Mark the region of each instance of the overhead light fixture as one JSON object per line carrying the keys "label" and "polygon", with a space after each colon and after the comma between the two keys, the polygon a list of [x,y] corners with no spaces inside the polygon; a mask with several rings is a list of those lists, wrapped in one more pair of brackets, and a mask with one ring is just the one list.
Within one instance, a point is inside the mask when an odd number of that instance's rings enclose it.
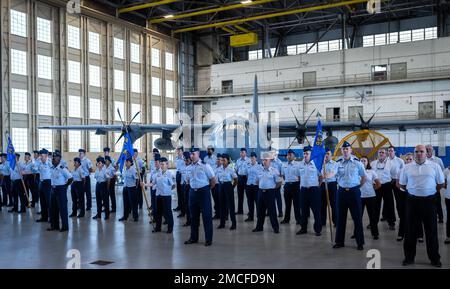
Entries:
{"label": "overhead light fixture", "polygon": [[170,18],[174,17],[174,15],[172,14],[168,15],[165,15],[164,18],[167,18],[165,19]]}
{"label": "overhead light fixture", "polygon": [[241,4],[246,5],[252,3],[252,0],[244,0],[246,1],[241,1]]}

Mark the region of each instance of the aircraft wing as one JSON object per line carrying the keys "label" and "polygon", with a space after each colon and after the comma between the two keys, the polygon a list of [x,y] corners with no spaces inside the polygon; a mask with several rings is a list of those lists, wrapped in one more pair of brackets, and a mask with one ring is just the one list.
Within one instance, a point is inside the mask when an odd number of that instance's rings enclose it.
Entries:
{"label": "aircraft wing", "polygon": [[[66,130],[84,130],[95,131],[99,134],[103,134],[110,131],[116,131],[120,132],[124,126],[117,124],[119,125],[58,125],[44,126],[40,126],[39,129],[43,129]],[[144,133],[151,132],[159,132],[166,131],[171,132],[180,127],[180,125],[162,124],[143,124],[145,125],[137,124],[131,124],[130,127],[133,130],[139,130]]]}

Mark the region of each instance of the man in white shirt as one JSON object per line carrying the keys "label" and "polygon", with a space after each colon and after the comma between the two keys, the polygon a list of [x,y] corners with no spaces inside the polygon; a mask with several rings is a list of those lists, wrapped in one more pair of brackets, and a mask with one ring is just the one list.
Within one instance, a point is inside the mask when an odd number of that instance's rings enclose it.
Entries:
{"label": "man in white shirt", "polygon": [[400,190],[397,186],[399,176],[399,172],[404,168],[405,162],[400,158],[396,156],[395,147],[391,145],[388,149],[388,157],[387,159],[390,163],[393,169],[391,176],[391,184],[394,195],[398,217],[399,217],[399,223],[398,236],[397,241],[402,241],[404,237],[404,226],[405,228],[404,220],[404,216],[406,197],[406,193]]}
{"label": "man in white shirt", "polygon": [[399,181],[401,188],[408,191],[408,195],[406,203],[406,231],[404,243],[404,250],[405,258],[403,262],[404,266],[414,263],[416,252],[417,231],[420,224],[423,222],[426,238],[427,253],[432,265],[436,267],[441,267],[439,251],[436,214],[436,189],[441,187],[444,183],[444,176],[442,171],[438,165],[431,161],[427,160],[425,146],[419,145],[415,147],[415,162],[408,164],[402,172]]}
{"label": "man in white shirt", "polygon": [[[426,145],[426,152],[427,160],[431,161],[435,163],[440,167],[443,172],[445,168],[442,159],[436,156],[435,157],[435,152],[433,146],[429,144],[430,145]],[[443,223],[443,211],[442,207],[440,190],[438,189],[436,193],[437,211],[438,221],[439,223]]]}

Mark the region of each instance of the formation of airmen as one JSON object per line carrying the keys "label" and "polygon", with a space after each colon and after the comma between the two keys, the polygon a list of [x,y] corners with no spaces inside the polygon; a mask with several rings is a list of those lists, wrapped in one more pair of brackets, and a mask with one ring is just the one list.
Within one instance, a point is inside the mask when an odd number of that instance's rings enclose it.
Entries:
{"label": "formation of airmen", "polygon": [[[431,146],[417,145],[413,154],[407,154],[404,160],[396,156],[394,147],[378,149],[378,159],[370,162],[367,157],[358,158],[353,155],[351,145],[345,141],[341,149],[342,156],[333,162],[331,150],[327,149],[322,169],[311,158],[312,147],[304,147],[302,161],[296,161],[297,156],[293,150],[287,150],[287,163],[282,163],[274,152],[263,152],[261,156],[262,164],[257,163],[257,155],[254,151],[247,158],[247,148],[241,148],[239,159],[233,163],[228,154],[214,154],[214,147],[208,147],[208,154],[202,162],[198,147],[184,152],[182,147],[177,148],[175,161],[176,174],[170,172],[168,159],[154,149],[150,168],[145,177],[145,166],[137,151],[125,161],[125,167],[120,174],[123,181],[123,215],[118,221],[127,221],[130,215],[136,223],[143,205],[143,193],[148,189],[155,224],[153,233],[162,232],[162,225],[167,225],[166,233],[172,234],[174,225],[173,211],[180,212],[177,218],[186,218],[185,226],[190,226],[190,237],[184,244],[198,243],[201,214],[206,246],[213,245],[213,219],[220,220],[217,229],[224,229],[228,220],[231,224],[228,229],[233,231],[237,229],[236,215],[244,214],[244,195],[246,196],[248,212],[245,222],[256,222],[253,232],[263,231],[267,215],[274,233],[279,234],[280,224],[289,224],[293,207],[295,221],[300,227],[298,235],[307,234],[310,211],[314,218],[313,228],[315,236],[321,236],[322,230],[327,223],[327,210],[331,213],[328,217],[336,228],[334,248],[344,247],[348,210],[354,223],[354,232],[351,238],[356,240],[357,250],[364,250],[363,213],[366,208],[369,221],[368,227],[374,240],[379,239],[378,222],[387,220],[388,230],[396,230],[396,209],[399,220],[397,241],[403,241],[405,258],[402,265],[414,263],[417,242],[423,242],[425,234],[428,256],[433,266],[441,267],[437,227],[438,222],[443,224],[443,216],[439,190],[445,186],[450,175],[450,170],[444,168],[442,160],[435,156]],[[51,223],[47,231],[58,230],[62,232],[69,230],[68,218],[83,218],[92,207],[91,173],[95,180],[96,213],[93,219],[109,219],[111,214],[116,212],[115,186],[118,178],[118,165],[110,154],[110,149],[105,147],[103,156],[97,157],[95,170],[84,149],[79,149],[79,157],[74,158],[73,168],[69,169],[58,150],[52,153],[44,149],[25,154],[24,161],[20,161],[20,155],[16,153],[16,166],[12,170],[5,154],[1,153],[0,174],[3,195],[0,199],[2,206],[12,207],[9,212],[23,213],[28,208],[40,204],[40,217],[37,222]],[[72,202],[71,215],[68,214],[67,190],[70,185]],[[178,206],[172,210],[172,192],[176,188]],[[444,244],[450,244],[450,221],[447,213],[447,238]],[[450,195],[446,192],[445,199],[447,212],[450,208]],[[283,186],[285,209],[283,216],[281,191]],[[235,202],[235,188],[237,188],[237,206]]]}

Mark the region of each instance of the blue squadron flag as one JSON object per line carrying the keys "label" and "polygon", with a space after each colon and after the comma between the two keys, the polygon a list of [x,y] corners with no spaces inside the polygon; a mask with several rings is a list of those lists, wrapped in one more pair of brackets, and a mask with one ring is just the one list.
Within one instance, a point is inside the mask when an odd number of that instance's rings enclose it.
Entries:
{"label": "blue squadron flag", "polygon": [[120,168],[121,173],[123,169],[123,166],[127,158],[132,157],[134,153],[133,146],[131,140],[131,139],[128,133],[127,132],[124,136],[124,141],[122,150],[119,158],[118,161]]}
{"label": "blue squadron flag", "polygon": [[321,172],[324,159],[326,153],[325,148],[323,142],[323,134],[320,116],[319,116],[316,129],[316,133],[315,137],[314,144],[311,154],[311,158],[314,162],[318,171]]}
{"label": "blue squadron flag", "polygon": [[8,136],[7,154],[7,160],[9,163],[11,169],[14,170],[15,168],[16,162],[15,153],[15,149],[12,143],[10,136]]}

